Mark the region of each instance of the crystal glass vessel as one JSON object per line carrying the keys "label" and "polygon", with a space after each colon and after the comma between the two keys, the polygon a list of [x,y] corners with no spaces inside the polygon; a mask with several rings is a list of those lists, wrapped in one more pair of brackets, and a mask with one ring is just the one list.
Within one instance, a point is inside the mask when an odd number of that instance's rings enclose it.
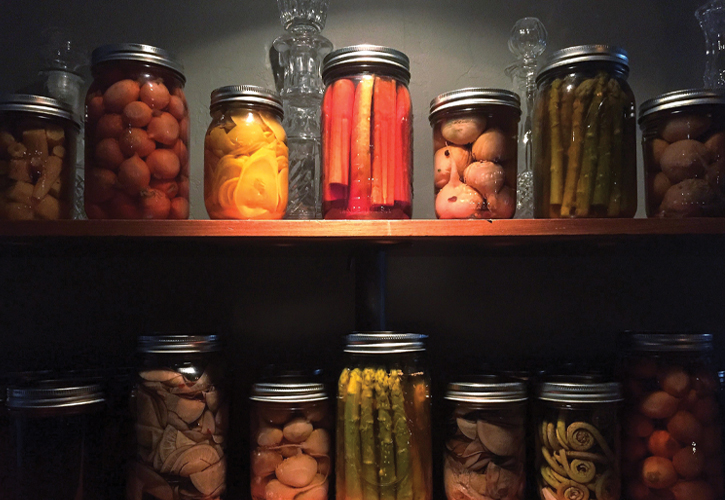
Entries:
{"label": "crystal glass vessel", "polygon": [[703,79],[705,87],[710,88],[725,87],[725,51],[722,50],[725,43],[725,0],[711,0],[696,10],[695,15],[705,35],[706,47],[706,66]]}

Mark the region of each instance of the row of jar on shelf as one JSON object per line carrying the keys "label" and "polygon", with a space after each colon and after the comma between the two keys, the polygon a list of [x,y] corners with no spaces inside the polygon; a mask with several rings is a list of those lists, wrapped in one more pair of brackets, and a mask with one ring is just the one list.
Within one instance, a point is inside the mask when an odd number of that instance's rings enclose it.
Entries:
{"label": "row of jar on shelf", "polygon": [[[520,138],[521,102],[516,94],[500,89],[467,88],[441,94],[430,103],[429,119],[433,129],[435,210],[438,218],[511,218],[515,215],[517,194],[533,197],[535,217],[633,217],[637,209],[636,113],[634,96],[627,83],[628,59],[624,49],[594,44],[557,51],[538,73],[531,134]],[[93,81],[85,101],[85,212],[90,219],[184,219],[189,217],[189,109],[185,96],[183,67],[164,50],[139,44],[120,44],[97,48],[92,55]],[[367,44],[335,50],[325,58],[321,72],[326,86],[321,108],[321,160],[319,194],[323,217],[330,219],[410,219],[413,195],[412,107],[408,86],[411,76],[408,56],[396,50]],[[281,98],[274,92],[257,86],[224,86],[211,93],[211,120],[204,142],[204,203],[211,219],[283,219],[287,207],[290,165]],[[725,94],[711,89],[675,91],[649,100],[640,106],[647,215],[660,217],[725,216]],[[38,96],[10,95],[0,101],[0,181],[3,192],[0,214],[4,219],[69,219],[73,192],[76,140],[80,127],[71,110],[58,101]],[[517,184],[519,140],[526,143],[533,167],[533,191]]]}
{"label": "row of jar on shelf", "polygon": [[[536,495],[543,500],[656,500],[714,500],[723,496],[722,428],[718,376],[712,364],[712,336],[705,334],[629,334],[616,381],[599,375],[476,376],[449,383],[445,396],[445,421],[436,423],[431,416],[430,378],[425,361],[424,335],[386,332],[348,334],[345,362],[337,383],[337,401],[333,405],[323,383],[301,372],[285,373],[254,384],[250,397],[250,494],[254,500],[327,500],[335,478],[336,498],[432,500],[435,482],[442,481],[448,500],[522,500]],[[76,498],[79,490],[98,499],[96,487],[110,489],[110,476],[97,468],[108,461],[115,475],[124,470],[128,499],[218,499],[224,496],[227,473],[228,396],[219,359],[219,343],[215,335],[141,336],[139,346],[145,357],[134,390],[135,447],[128,471],[114,459],[101,460],[101,443],[111,447],[119,432],[97,424],[103,396],[96,385],[34,383],[9,390],[7,403],[14,421],[17,498]],[[433,478],[432,434],[443,441],[443,478]]]}

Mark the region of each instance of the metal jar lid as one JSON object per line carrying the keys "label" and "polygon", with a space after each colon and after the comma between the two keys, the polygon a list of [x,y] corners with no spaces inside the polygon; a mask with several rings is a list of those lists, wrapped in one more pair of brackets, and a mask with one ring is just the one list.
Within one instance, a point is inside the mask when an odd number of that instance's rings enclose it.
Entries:
{"label": "metal jar lid", "polygon": [[230,103],[254,106],[260,106],[268,108],[280,118],[283,118],[283,107],[281,98],[278,93],[259,86],[247,85],[233,85],[231,86],[226,86],[215,89],[211,94],[210,111],[213,112],[217,110],[222,106]]}
{"label": "metal jar lid", "polygon": [[196,335],[177,334],[175,335],[158,335],[140,336],[138,340],[138,350],[143,353],[162,354],[180,354],[203,353],[217,351],[220,349],[218,336],[214,334]]}
{"label": "metal jar lid", "polygon": [[37,114],[49,118],[59,118],[68,122],[75,128],[80,130],[80,122],[74,113],[72,107],[66,103],[56,99],[44,96],[25,94],[2,94],[0,97],[0,112],[7,111],[27,112]]}
{"label": "metal jar lid", "polygon": [[106,401],[100,384],[82,384],[69,381],[49,381],[40,383],[36,386],[9,388],[7,392],[7,406],[12,409],[50,409],[71,408],[102,403]]}
{"label": "metal jar lid", "polygon": [[498,377],[492,376],[490,377],[478,377],[469,381],[453,382],[448,384],[445,399],[458,402],[477,403],[510,403],[525,402],[528,398],[526,384],[522,381],[505,380]]}
{"label": "metal jar lid", "polygon": [[712,334],[702,333],[664,333],[643,332],[639,333],[631,333],[628,339],[631,350],[654,352],[691,352],[712,351],[714,348]]}
{"label": "metal jar lid", "polygon": [[725,90],[719,89],[685,89],[666,93],[646,101],[641,104],[639,110],[639,120],[640,122],[647,116],[660,111],[676,111],[690,106],[707,105],[725,105]]}
{"label": "metal jar lid", "polygon": [[576,382],[548,381],[540,384],[537,397],[541,400],[562,403],[610,403],[622,401],[622,396],[621,385],[616,382],[586,383]]}
{"label": "metal jar lid", "polygon": [[136,61],[148,63],[167,68],[176,73],[182,82],[185,83],[186,79],[183,73],[184,69],[183,65],[173,57],[171,53],[163,49],[148,45],[132,43],[121,43],[119,44],[111,44],[98,47],[92,52],[91,61],[92,68],[103,62],[112,61]]}
{"label": "metal jar lid", "polygon": [[515,109],[520,116],[521,110],[521,104],[520,97],[515,93],[507,90],[499,89],[477,88],[465,88],[443,93],[436,97],[430,103],[429,120],[432,124],[442,113],[453,111],[476,109],[485,106],[506,106]]}
{"label": "metal jar lid", "polygon": [[381,332],[358,332],[347,335],[346,339],[347,343],[344,351],[349,353],[366,354],[394,354],[425,351],[424,341],[427,337],[426,335],[410,333],[400,333],[389,331]]}
{"label": "metal jar lid", "polygon": [[290,381],[268,382],[257,383],[253,385],[250,400],[264,402],[277,402],[286,403],[322,401],[327,399],[327,395],[323,384],[312,382],[295,381],[289,380]]}
{"label": "metal jar lid", "polygon": [[546,74],[554,70],[560,68],[582,63],[597,62],[606,62],[614,64],[620,67],[625,77],[629,74],[629,62],[627,52],[623,49],[619,47],[607,45],[582,45],[567,48],[554,52],[541,69],[536,78],[537,85]]}
{"label": "metal jar lid", "polygon": [[394,49],[375,45],[363,44],[338,49],[330,53],[324,58],[321,73],[323,79],[326,85],[330,84],[336,77],[347,74],[359,72],[380,72],[400,79],[407,85],[410,80],[410,60],[404,53]]}

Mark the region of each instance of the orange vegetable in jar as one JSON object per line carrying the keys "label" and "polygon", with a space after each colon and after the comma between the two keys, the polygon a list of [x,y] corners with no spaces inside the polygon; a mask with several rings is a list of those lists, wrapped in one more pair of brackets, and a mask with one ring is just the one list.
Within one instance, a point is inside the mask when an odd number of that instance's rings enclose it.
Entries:
{"label": "orange vegetable in jar", "polygon": [[642,467],[642,480],[647,487],[658,489],[669,488],[677,482],[678,476],[671,461],[667,458],[655,456],[651,456],[644,460]]}

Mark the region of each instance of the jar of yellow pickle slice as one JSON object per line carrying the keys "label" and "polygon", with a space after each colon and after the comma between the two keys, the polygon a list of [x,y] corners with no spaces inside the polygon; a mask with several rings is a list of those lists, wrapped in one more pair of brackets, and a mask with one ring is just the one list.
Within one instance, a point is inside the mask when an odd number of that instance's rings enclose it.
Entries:
{"label": "jar of yellow pickle slice", "polygon": [[277,93],[260,87],[245,85],[220,87],[211,93],[210,113],[213,118],[205,136],[204,163],[204,197],[207,211],[211,219],[280,219],[284,216],[288,199],[288,151],[286,134],[281,124],[283,113],[281,99]]}

